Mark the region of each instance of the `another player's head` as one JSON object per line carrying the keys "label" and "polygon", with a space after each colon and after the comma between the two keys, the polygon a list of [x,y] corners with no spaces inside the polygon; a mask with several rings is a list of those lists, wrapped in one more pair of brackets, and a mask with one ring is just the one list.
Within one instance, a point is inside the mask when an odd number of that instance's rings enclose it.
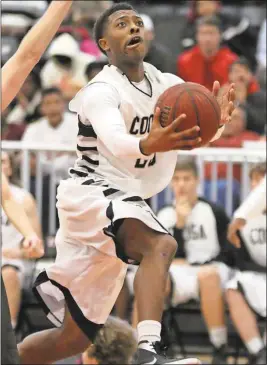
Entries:
{"label": "another player's head", "polygon": [[85,74],[88,82],[90,82],[101,70],[102,72],[103,67],[108,63],[105,61],[95,60],[97,61],[92,62],[86,67]]}
{"label": "another player's head", "polygon": [[198,45],[203,54],[207,56],[212,56],[216,54],[220,47],[221,41],[221,26],[220,19],[215,16],[210,16],[206,17],[202,17],[198,19],[197,24],[197,30],[196,37]]}
{"label": "another player's head", "polygon": [[255,164],[250,170],[249,176],[250,178],[251,185],[251,189],[254,189],[261,181],[266,174],[266,162],[262,162],[262,163]]}
{"label": "another player's head", "polygon": [[82,359],[84,364],[128,364],[132,363],[132,358],[137,348],[137,341],[135,333],[133,328],[126,322],[117,318],[110,316],[107,321],[105,325],[99,332],[94,342],[83,355]]}
{"label": "another player's head", "polygon": [[220,7],[220,1],[218,0],[196,0],[194,4],[196,14],[200,17],[201,16],[210,16],[215,15]]}
{"label": "another player's head", "polygon": [[197,197],[197,190],[199,181],[198,176],[198,169],[195,160],[192,158],[179,158],[176,165],[175,170],[172,181],[172,186],[176,200],[183,199],[187,200],[191,202],[195,201]]}
{"label": "another player's head", "polygon": [[129,66],[129,67],[137,65],[144,59],[146,53],[146,49],[144,41],[144,27],[143,20],[130,4],[124,3],[118,3],[106,10],[98,19],[95,24],[94,31],[96,43],[97,43],[101,51],[107,55],[111,64],[118,65],[118,66],[124,64]]}
{"label": "another player's head", "polygon": [[240,57],[240,58],[232,63],[229,69],[229,82],[234,83],[237,85],[240,85],[240,83],[244,84],[247,88],[248,84],[252,81],[253,76],[249,63],[244,57]]}
{"label": "another player's head", "polygon": [[240,105],[233,111],[231,118],[231,123],[226,124],[223,133],[223,137],[227,137],[225,138],[237,136],[239,135],[246,130],[247,122],[247,116],[245,108]]}
{"label": "another player's head", "polygon": [[48,88],[43,90],[42,92],[41,107],[41,111],[44,117],[46,117],[49,123],[52,127],[56,127],[62,122],[64,114],[65,106],[65,102],[61,90],[55,87],[51,87],[53,88]]}

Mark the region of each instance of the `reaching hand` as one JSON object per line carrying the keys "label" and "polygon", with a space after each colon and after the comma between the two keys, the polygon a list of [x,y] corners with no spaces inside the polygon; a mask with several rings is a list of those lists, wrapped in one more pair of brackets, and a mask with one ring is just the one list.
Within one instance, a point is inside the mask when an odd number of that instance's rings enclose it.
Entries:
{"label": "reaching hand", "polygon": [[34,233],[24,239],[22,246],[23,258],[33,259],[42,257],[44,254],[44,249],[42,240]]}
{"label": "reaching hand", "polygon": [[220,92],[220,83],[216,80],[213,85],[213,89],[212,92],[213,94],[216,98],[221,109],[221,124],[225,124],[230,122],[231,120],[231,116],[235,108],[235,107],[234,103],[236,99],[235,94],[235,85],[233,84],[230,85],[227,92],[223,93]]}
{"label": "reaching hand", "polygon": [[178,131],[179,124],[186,119],[186,115],[182,114],[166,127],[162,127],[160,123],[160,108],[157,108],[154,117],[151,129],[149,135],[141,140],[140,144],[140,148],[143,154],[148,155],[158,152],[165,152],[173,150],[191,150],[200,146],[201,139],[199,135],[200,128],[197,126],[181,132]]}
{"label": "reaching hand", "polygon": [[228,239],[235,247],[240,248],[240,240],[237,234],[238,231],[246,225],[246,220],[240,218],[236,218],[229,224],[228,228],[227,237]]}

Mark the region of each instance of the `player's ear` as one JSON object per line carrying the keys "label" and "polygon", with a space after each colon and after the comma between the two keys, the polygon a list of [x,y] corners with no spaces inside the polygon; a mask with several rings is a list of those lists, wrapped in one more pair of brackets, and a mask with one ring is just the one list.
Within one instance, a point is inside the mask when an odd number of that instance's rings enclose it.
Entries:
{"label": "player's ear", "polygon": [[108,41],[104,38],[100,38],[98,42],[101,49],[106,52],[110,50],[110,48],[108,44]]}

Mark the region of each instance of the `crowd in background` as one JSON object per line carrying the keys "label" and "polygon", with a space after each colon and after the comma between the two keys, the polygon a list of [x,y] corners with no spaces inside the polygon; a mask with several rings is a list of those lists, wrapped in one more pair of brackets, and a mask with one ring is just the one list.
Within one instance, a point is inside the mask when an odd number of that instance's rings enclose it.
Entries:
{"label": "crowd in background", "polygon": [[[157,23],[149,13],[142,14],[145,27],[145,41],[148,49],[145,61],[151,63],[163,72],[173,73],[185,80],[202,84],[211,90],[214,81],[218,80],[222,86],[221,93],[225,93],[230,83],[235,83],[237,101],[231,124],[227,125],[221,138],[209,146],[221,148],[241,148],[245,141],[255,141],[266,140],[266,19],[262,18],[252,24],[249,18],[241,15],[233,15],[223,10],[228,1],[209,0],[205,1],[193,0],[180,2],[188,11],[183,20],[183,30],[177,36],[180,52],[175,54],[176,47],[171,49],[163,43],[157,31]],[[16,98],[2,116],[2,140],[32,142],[52,147],[56,145],[64,145],[75,148],[78,129],[76,116],[68,111],[68,103],[80,89],[88,83],[107,63],[107,59],[100,51],[93,38],[93,27],[95,20],[103,10],[110,6],[111,1],[75,1],[71,13],[37,66],[28,77]],[[225,194],[227,182],[227,168],[225,163],[217,163],[218,207],[203,201],[197,195],[198,173],[194,165],[190,162],[177,169],[176,174],[177,181],[171,184],[178,204],[174,207],[168,207],[159,212],[159,219],[172,230],[176,230],[177,240],[181,241],[182,230],[186,227],[186,241],[194,241],[194,235],[202,236],[208,234],[199,222],[203,210],[211,213],[210,221],[222,220],[224,227],[215,224],[213,232],[207,231],[213,238],[208,239],[218,243],[215,248],[209,248],[216,251],[216,258],[223,251],[221,242],[225,234],[228,221],[222,209],[225,204]],[[2,65],[11,57],[27,30],[44,12],[50,1],[37,1],[25,2],[12,0],[2,2]],[[216,287],[218,272],[211,270],[204,271],[197,274],[188,287],[184,288],[181,282],[175,284],[184,290],[184,298],[171,298],[173,306],[191,299],[197,299],[199,289],[208,294],[204,298],[209,298],[211,287],[218,295],[218,312],[215,316],[216,328],[221,327],[221,334],[213,330],[214,325],[208,315],[211,303],[202,303],[203,314],[209,331],[210,340],[215,350],[214,355],[218,365],[225,355],[226,337],[225,323],[222,319],[224,308],[220,305],[221,288]],[[38,163],[42,164],[43,178],[42,182],[43,190],[42,223],[35,222],[45,236],[48,232],[50,174],[52,164],[56,175],[57,182],[67,177],[68,171],[75,159],[75,154],[67,152],[53,153],[42,153]],[[9,266],[3,274],[8,291],[13,293],[10,303],[13,322],[15,328],[20,304],[20,294],[23,271],[12,270]],[[227,294],[227,300],[237,328],[251,356],[259,353],[265,347],[257,331],[246,338],[239,318],[236,314],[235,299],[245,306],[245,302],[241,299]],[[29,206],[29,214],[36,217],[36,209],[34,200],[36,183],[36,156],[33,152],[30,157],[30,178],[31,194],[18,192],[14,186],[20,200]],[[2,153],[2,167],[10,179],[16,180],[22,156],[19,152],[12,156]],[[233,186],[234,209],[240,202],[241,166],[236,164],[233,170],[234,179]],[[192,265],[209,260],[190,256],[192,251],[184,249],[177,254],[176,263],[181,264],[181,260]],[[205,196],[209,198],[212,175],[212,166],[206,163],[205,172]],[[118,299],[117,312],[122,318],[126,318],[126,296]],[[189,209],[187,200],[177,198],[188,194],[198,201],[199,209]],[[131,293],[131,285],[134,269],[129,272],[125,290]],[[251,179],[255,179],[255,174],[261,178],[265,172],[261,167],[252,172]],[[261,8],[265,11],[261,1],[250,1],[252,6]],[[176,272],[178,266],[173,265],[172,281],[178,280]],[[92,348],[88,354],[84,354],[83,363],[87,363],[86,356],[92,357]],[[251,346],[250,339],[258,338],[257,346]],[[231,254],[223,265],[231,267]],[[192,183],[192,191],[184,191],[191,185],[182,186],[188,182]],[[137,314],[134,308],[133,313],[133,323],[136,323]],[[139,6],[139,1],[132,1],[133,5]],[[227,273],[219,274],[229,276],[230,268]],[[175,223],[179,216],[179,226]],[[266,302],[265,313],[259,313],[266,317]],[[165,296],[170,298],[170,292]]]}

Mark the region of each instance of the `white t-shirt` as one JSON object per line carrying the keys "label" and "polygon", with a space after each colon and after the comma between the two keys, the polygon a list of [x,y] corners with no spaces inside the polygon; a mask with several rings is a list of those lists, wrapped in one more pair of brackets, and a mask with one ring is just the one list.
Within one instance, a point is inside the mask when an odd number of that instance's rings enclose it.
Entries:
{"label": "white t-shirt", "polygon": [[[38,143],[49,146],[65,145],[71,148],[75,148],[78,130],[77,117],[73,114],[66,112],[64,115],[63,120],[58,127],[54,128],[51,126],[46,118],[42,118],[28,126],[23,136],[22,141],[29,144]],[[41,153],[41,162],[45,173],[49,173],[51,171],[52,161],[58,178],[66,178],[66,172],[73,163],[74,158],[69,153],[65,153],[60,156],[55,158],[52,160],[52,152]]]}
{"label": "white t-shirt", "polygon": [[69,171],[72,176],[86,176],[93,173],[98,174],[120,189],[137,195],[145,199],[150,197],[162,191],[169,183],[173,174],[177,158],[177,151],[173,151],[146,156],[141,153],[139,146],[140,138],[144,137],[149,133],[153,119],[155,106],[160,95],[169,87],[184,81],[173,74],[162,73],[150,64],[144,62],[145,78],[141,83],[133,83],[116,67],[112,65],[106,66],[86,87],[82,89],[70,103],[70,110],[78,114],[79,122],[78,148],[77,153],[79,157],[75,164],[74,168]]}

